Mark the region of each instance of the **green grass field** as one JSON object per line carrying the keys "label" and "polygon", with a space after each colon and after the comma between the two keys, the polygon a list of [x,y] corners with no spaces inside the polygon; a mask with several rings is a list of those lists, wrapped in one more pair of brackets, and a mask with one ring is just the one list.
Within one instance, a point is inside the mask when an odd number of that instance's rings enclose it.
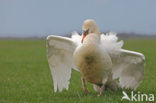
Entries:
{"label": "green grass field", "polygon": [[[71,103],[120,103],[122,95],[122,90],[113,91],[109,90],[105,91],[101,97],[97,97],[97,93],[93,89],[91,84],[87,83],[87,87],[89,91],[89,93],[87,96],[83,94],[80,78],[80,73],[73,71],[72,76],[70,82],[69,91],[64,90],[60,93],[54,93],[53,87],[53,83],[47,61],[46,54],[46,41],[42,40],[0,40],[0,103]],[[146,62],[145,75],[143,81],[137,90],[143,93],[150,94],[152,93],[156,95],[156,42],[156,38],[151,39],[135,39],[131,40],[131,39],[126,40],[123,48],[140,52],[144,54],[146,58]],[[129,93],[132,92],[129,90],[123,90]],[[123,102],[127,103],[128,101],[124,100]],[[156,103],[156,97],[155,100]]]}

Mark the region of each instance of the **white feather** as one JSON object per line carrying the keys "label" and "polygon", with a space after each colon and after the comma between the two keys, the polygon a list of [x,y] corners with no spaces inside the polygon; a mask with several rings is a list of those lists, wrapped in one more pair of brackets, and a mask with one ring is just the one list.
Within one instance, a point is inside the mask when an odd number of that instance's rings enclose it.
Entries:
{"label": "white feather", "polygon": [[73,32],[71,38],[73,42],[77,44],[77,46],[81,45],[82,34],[81,37],[77,32]]}
{"label": "white feather", "polygon": [[47,37],[47,55],[50,68],[53,79],[54,87],[54,91],[56,92],[58,87],[59,91],[62,91],[63,87],[64,88],[68,90],[68,87],[71,74],[71,69],[74,68],[76,69],[73,63],[73,60],[72,55],[76,47],[76,45],[72,40],[72,39],[64,37],[50,35],[50,36]]}
{"label": "white feather", "polygon": [[121,40],[122,41],[118,41],[118,39],[116,35],[118,35],[114,32],[108,32],[110,33],[102,34],[101,35],[101,48],[105,49],[108,53],[110,56],[118,56],[119,52],[123,45],[123,41]]}

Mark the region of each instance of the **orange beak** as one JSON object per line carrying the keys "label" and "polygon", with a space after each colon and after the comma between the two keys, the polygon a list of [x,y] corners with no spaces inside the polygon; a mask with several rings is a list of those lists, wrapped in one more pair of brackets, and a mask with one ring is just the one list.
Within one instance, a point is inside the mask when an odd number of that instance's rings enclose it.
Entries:
{"label": "orange beak", "polygon": [[84,39],[88,34],[89,30],[89,29],[83,32],[83,36],[81,42],[82,44]]}
{"label": "orange beak", "polygon": [[83,41],[86,36],[87,35],[83,35],[81,42],[82,44],[83,42]]}

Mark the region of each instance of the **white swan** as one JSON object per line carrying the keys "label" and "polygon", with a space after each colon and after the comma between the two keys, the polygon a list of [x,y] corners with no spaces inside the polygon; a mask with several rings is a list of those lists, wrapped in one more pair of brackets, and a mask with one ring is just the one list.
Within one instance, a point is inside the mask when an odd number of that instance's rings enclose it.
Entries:
{"label": "white swan", "polygon": [[[144,72],[145,58],[143,54],[136,52],[121,49],[123,42],[121,41],[117,42],[117,38],[115,33],[109,33],[105,35],[100,33],[99,29],[94,20],[89,19],[85,21],[84,22],[82,28],[83,32],[83,36],[79,36],[76,32],[72,34],[72,38],[51,35],[47,37],[47,54],[48,60],[52,75],[54,84],[54,89],[56,93],[57,89],[58,88],[60,92],[64,88],[68,89],[69,82],[71,74],[71,70],[72,68],[78,71],[82,74],[82,79],[81,77],[83,89],[85,94],[89,93],[88,92],[85,85],[85,80],[86,80],[91,83],[94,84],[94,88],[95,90],[100,92],[99,95],[101,95],[105,88],[106,87],[108,87],[112,89],[117,89],[118,87],[125,88],[129,88],[136,89],[141,82],[143,78]],[[119,83],[116,82],[115,79],[119,79]]]}

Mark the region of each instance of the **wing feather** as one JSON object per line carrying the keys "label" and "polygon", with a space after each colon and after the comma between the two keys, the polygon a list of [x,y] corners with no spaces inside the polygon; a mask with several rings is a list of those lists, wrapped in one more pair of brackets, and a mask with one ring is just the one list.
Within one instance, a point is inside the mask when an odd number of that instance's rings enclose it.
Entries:
{"label": "wing feather", "polygon": [[113,71],[112,69],[114,78],[119,78],[120,82],[119,83],[122,88],[129,88],[136,89],[138,87],[142,80],[144,75],[145,59],[144,55],[140,53],[126,50],[122,49],[120,49],[120,55],[118,57],[114,58],[113,59]]}
{"label": "wing feather", "polygon": [[75,68],[73,61],[73,57],[72,56],[74,51],[77,46],[72,40],[72,39],[65,37],[51,35],[47,37],[47,56],[49,65],[53,79],[54,87],[54,91],[56,92],[58,87],[59,91],[62,91],[63,87],[64,88],[68,90],[69,81],[71,76],[71,70],[73,67]]}
{"label": "wing feather", "polygon": [[122,49],[121,49],[123,45],[123,41],[118,41],[118,39],[116,35],[116,33],[111,32],[104,35],[103,33],[101,36],[101,45],[104,50],[107,51],[107,52],[111,58],[113,67],[112,66],[113,77],[114,79],[119,78],[119,83],[120,87],[125,88],[129,88],[136,89],[138,87],[142,80],[144,75],[145,59],[144,55],[140,53],[126,50]]}

